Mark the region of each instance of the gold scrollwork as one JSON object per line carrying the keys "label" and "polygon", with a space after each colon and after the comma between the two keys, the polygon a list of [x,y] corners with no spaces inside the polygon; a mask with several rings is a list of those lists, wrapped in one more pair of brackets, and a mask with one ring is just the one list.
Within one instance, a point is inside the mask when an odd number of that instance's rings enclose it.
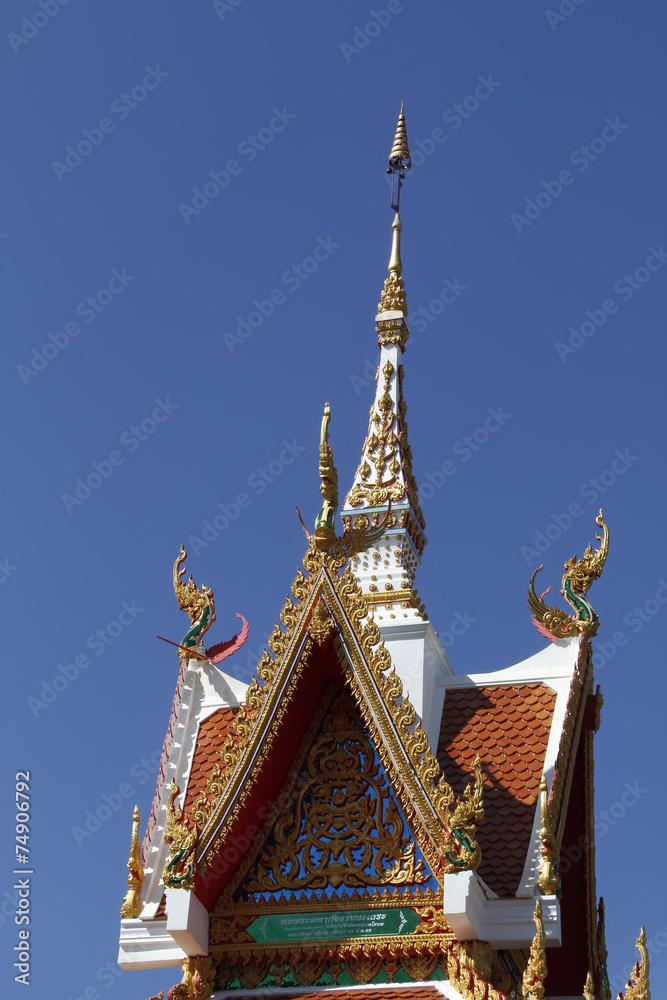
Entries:
{"label": "gold scrollwork", "polygon": [[193,887],[195,870],[194,855],[198,837],[197,825],[191,830],[188,825],[182,809],[174,806],[174,800],[181,790],[173,779],[167,805],[167,817],[164,834],[164,841],[169,846],[170,859],[165,866],[163,874],[163,882],[166,887],[191,889]]}
{"label": "gold scrollwork", "polygon": [[543,894],[548,895],[557,892],[560,881],[558,873],[557,852],[557,840],[553,820],[550,813],[548,803],[548,789],[546,779],[542,774],[540,785],[540,837],[542,845],[542,861],[538,877],[538,888]]}
{"label": "gold scrollwork", "polygon": [[185,959],[182,964],[182,980],[169,991],[168,1000],[208,1000],[215,986],[216,968],[214,959],[209,956],[193,956]]}
{"label": "gold scrollwork", "polygon": [[296,796],[284,807],[273,829],[273,843],[263,851],[247,884],[251,891],[262,892],[297,891],[341,886],[376,886],[418,884],[428,881],[423,862],[415,860],[415,845],[405,833],[403,820],[374,756],[373,748],[361,725],[361,720],[350,696],[342,692],[336,699],[307,757],[305,773],[299,779]]}
{"label": "gold scrollwork", "polygon": [[445,833],[443,868],[446,873],[453,873],[463,870],[476,870],[481,860],[481,850],[476,839],[476,827],[484,816],[483,797],[483,778],[480,759],[478,755],[473,762],[474,783],[469,783],[460,799],[455,800],[453,791],[442,775],[437,788],[437,802]]}

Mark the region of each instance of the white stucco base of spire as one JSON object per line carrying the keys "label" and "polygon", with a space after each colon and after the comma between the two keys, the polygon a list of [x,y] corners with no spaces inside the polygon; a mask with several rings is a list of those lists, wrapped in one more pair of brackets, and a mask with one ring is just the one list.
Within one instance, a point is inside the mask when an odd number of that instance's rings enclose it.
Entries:
{"label": "white stucco base of spire", "polygon": [[446,686],[446,678],[454,676],[454,671],[442,646],[430,622],[420,618],[412,621],[378,622],[381,635],[390,654],[392,662],[402,682],[404,691],[412,703],[433,748],[437,748]]}
{"label": "white stucco base of spire", "polygon": [[[534,914],[535,898],[519,898],[501,899],[489,890],[476,872],[465,871],[444,876],[444,914],[458,941],[480,940],[487,942],[495,949],[529,948],[535,933]],[[559,947],[562,943],[561,916],[560,902],[555,895],[540,896],[547,947]]]}

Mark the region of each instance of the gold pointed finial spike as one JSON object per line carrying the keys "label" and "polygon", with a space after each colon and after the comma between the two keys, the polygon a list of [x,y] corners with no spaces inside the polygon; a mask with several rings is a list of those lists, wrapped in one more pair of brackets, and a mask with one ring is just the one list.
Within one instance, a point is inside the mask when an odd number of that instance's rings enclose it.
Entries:
{"label": "gold pointed finial spike", "polygon": [[640,961],[636,963],[629,981],[626,988],[625,996],[625,1000],[651,1000],[649,977],[649,957],[646,945],[646,934],[645,929],[642,925],[640,934],[636,941],[636,946],[640,953]]}
{"label": "gold pointed finial spike", "polygon": [[121,918],[137,918],[141,911],[141,890],[144,880],[144,874],[141,857],[141,850],[138,833],[140,821],[138,806],[134,805],[130,854],[127,864],[128,872],[128,888],[121,909]]}
{"label": "gold pointed finial spike", "polygon": [[395,135],[389,158],[389,167],[392,169],[411,166],[411,159],[409,150],[404,112],[403,101],[402,103]]}
{"label": "gold pointed finial spike", "polygon": [[388,267],[389,274],[402,275],[402,264],[400,252],[400,234],[402,230],[402,225],[399,214],[396,213],[392,227],[392,246],[391,255]]}

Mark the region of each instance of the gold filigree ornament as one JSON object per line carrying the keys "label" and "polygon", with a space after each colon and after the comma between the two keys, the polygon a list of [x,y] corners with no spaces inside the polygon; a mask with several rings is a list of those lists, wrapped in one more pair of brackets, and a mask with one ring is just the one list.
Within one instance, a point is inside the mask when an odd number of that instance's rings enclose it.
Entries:
{"label": "gold filigree ornament", "polygon": [[557,847],[557,839],[553,821],[548,806],[549,794],[546,779],[542,774],[540,785],[540,808],[541,812],[540,827],[540,837],[542,845],[542,861],[538,878],[538,888],[542,894],[551,895],[559,892],[560,884],[560,878],[558,872]]}
{"label": "gold filigree ornament", "polygon": [[525,1000],[544,1000],[544,983],[547,973],[545,950],[545,935],[542,914],[541,900],[537,899],[535,907],[534,918],[536,930],[531,946],[528,962],[522,981],[522,993]]}
{"label": "gold filigree ornament", "polygon": [[468,965],[457,955],[455,947],[453,945],[447,955],[447,976],[450,983],[465,1000],[508,1000],[505,996],[497,991],[491,984],[480,976],[475,968]]}
{"label": "gold filigree ornament", "polygon": [[141,911],[141,891],[144,881],[144,874],[141,856],[141,850],[138,832],[140,821],[138,806],[134,805],[130,854],[127,864],[128,872],[128,888],[120,912],[121,917],[125,919],[138,917]]}
{"label": "gold filigree ornament", "polygon": [[595,523],[603,529],[603,535],[595,534],[600,546],[594,553],[591,544],[588,545],[582,558],[578,560],[576,555],[565,563],[562,581],[561,594],[574,610],[575,614],[571,615],[555,606],[549,606],[544,603],[543,599],[551,587],[538,597],[534,586],[535,576],[545,567],[539,566],[532,575],[528,589],[528,603],[533,615],[533,621],[538,631],[551,640],[567,638],[584,634],[589,637],[596,634],[599,624],[598,615],[585,596],[592,583],[600,577],[608,555],[609,533],[601,508]]}
{"label": "gold filigree ornament", "polygon": [[183,977],[180,983],[171,988],[168,994],[168,1000],[209,1000],[215,985],[215,960],[209,956],[193,956],[185,959],[182,964]]}
{"label": "gold filigree ornament", "polygon": [[207,656],[197,651],[196,647],[201,646],[203,636],[216,619],[214,597],[212,590],[204,585],[198,591],[191,574],[186,584],[182,581],[186,571],[184,564],[188,554],[181,543],[180,553],[175,562],[173,570],[173,579],[174,589],[180,608],[188,614],[192,624],[182,641],[179,657],[182,661],[185,656],[206,661]]}
{"label": "gold filigree ornament", "polygon": [[341,692],[335,700],[321,732],[308,753],[305,772],[300,778],[296,795],[286,804],[273,828],[273,844],[265,848],[247,884],[252,892],[300,891],[343,886],[350,887],[416,885],[429,881],[423,861],[415,859],[415,844],[406,833],[403,820],[375,757],[372,744],[364,732],[361,718],[350,695]]}
{"label": "gold filigree ornament", "polygon": [[466,870],[476,870],[481,860],[481,850],[476,839],[476,827],[484,816],[483,799],[483,779],[480,759],[478,755],[471,766],[475,777],[474,783],[469,783],[460,799],[455,800],[453,791],[445,779],[443,774],[437,787],[438,799],[438,811],[442,821],[445,834],[445,842],[443,854],[443,871],[448,874]]}
{"label": "gold filigree ornament", "polygon": [[[640,961],[636,963],[631,976],[627,983],[624,1000],[651,1000],[649,977],[649,957],[646,945],[646,929],[642,926],[636,942],[636,946],[640,953]],[[618,994],[619,1000],[623,1000],[623,993]]]}
{"label": "gold filigree ornament", "polygon": [[596,1000],[595,996],[593,976],[590,970],[587,974],[586,980],[583,991],[583,1000]]}
{"label": "gold filigree ornament", "polygon": [[163,880],[165,887],[192,889],[194,884],[195,864],[195,851],[198,839],[197,823],[191,830],[180,807],[174,807],[174,801],[180,790],[176,782],[172,780],[171,788],[167,805],[167,818],[164,834],[164,841],[169,846],[170,860],[166,863],[163,873]]}

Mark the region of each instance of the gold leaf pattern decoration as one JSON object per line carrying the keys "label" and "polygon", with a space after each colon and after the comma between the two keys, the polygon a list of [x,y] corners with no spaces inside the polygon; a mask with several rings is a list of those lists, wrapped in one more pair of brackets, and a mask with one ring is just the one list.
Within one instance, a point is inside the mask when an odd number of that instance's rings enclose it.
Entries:
{"label": "gold leaf pattern decoration", "polygon": [[405,833],[404,821],[389,788],[359,714],[350,696],[342,691],[334,701],[308,754],[293,795],[273,827],[273,841],[266,845],[246,884],[248,890],[256,892],[296,891],[341,886],[354,887],[422,884],[430,880],[430,873],[424,870],[424,861],[416,859],[414,842]]}

